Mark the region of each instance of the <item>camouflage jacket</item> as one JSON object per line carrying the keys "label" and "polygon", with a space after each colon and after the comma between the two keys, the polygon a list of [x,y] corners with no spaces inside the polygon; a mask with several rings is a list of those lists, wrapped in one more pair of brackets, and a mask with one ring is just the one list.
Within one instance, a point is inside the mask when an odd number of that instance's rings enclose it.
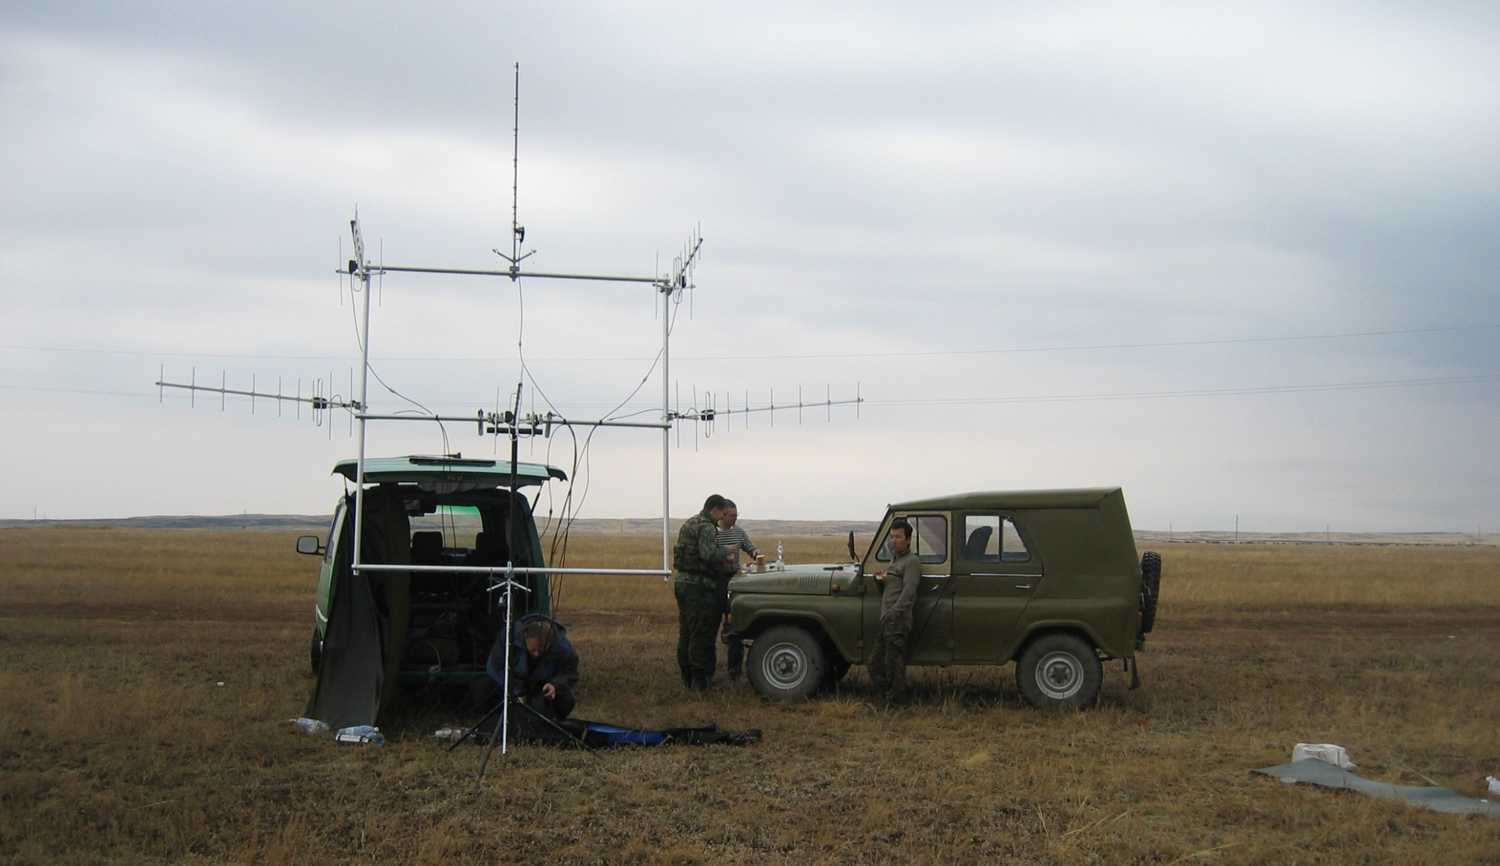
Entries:
{"label": "camouflage jacket", "polygon": [[707,512],[701,512],[685,521],[680,530],[677,543],[674,549],[673,564],[677,572],[677,581],[695,582],[715,588],[734,573],[735,568],[729,562],[717,539],[717,526]]}

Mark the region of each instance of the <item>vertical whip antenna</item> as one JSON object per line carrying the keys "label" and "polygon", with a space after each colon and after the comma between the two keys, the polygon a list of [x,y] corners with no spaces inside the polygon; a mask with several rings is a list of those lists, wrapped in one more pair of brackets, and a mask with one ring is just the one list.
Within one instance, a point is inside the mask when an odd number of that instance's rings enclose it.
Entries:
{"label": "vertical whip antenna", "polygon": [[518,220],[518,144],[519,98],[519,65],[517,61],[514,65],[513,116],[513,187],[512,252],[511,260],[514,267],[519,252],[520,236],[520,228]]}
{"label": "vertical whip antenna", "polygon": [[492,252],[509,263],[509,267],[505,275],[515,282],[521,277],[520,263],[536,251],[521,253],[521,247],[524,242],[526,231],[524,226],[519,223],[518,195],[519,185],[519,62],[514,64],[513,109],[513,143],[512,218],[511,251],[508,255],[497,248],[492,248]]}

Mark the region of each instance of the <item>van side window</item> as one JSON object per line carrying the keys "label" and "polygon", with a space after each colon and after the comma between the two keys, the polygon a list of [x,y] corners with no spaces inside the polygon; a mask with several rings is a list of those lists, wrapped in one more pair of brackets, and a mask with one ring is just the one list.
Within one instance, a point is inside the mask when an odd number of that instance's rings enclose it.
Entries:
{"label": "van side window", "polygon": [[1011,519],[997,515],[970,514],[963,517],[963,545],[960,551],[960,559],[969,562],[990,563],[1027,561],[1031,557],[1015,525]]}
{"label": "van side window", "polygon": [[[912,550],[922,564],[939,564],[947,561],[948,537],[947,518],[939,515],[917,515],[904,518],[913,526]],[[889,528],[876,553],[876,560],[888,563],[893,559]]]}
{"label": "van side window", "polygon": [[334,513],[325,545],[325,562],[331,562],[336,553],[336,549],[342,524],[346,509],[345,501],[341,501]]}

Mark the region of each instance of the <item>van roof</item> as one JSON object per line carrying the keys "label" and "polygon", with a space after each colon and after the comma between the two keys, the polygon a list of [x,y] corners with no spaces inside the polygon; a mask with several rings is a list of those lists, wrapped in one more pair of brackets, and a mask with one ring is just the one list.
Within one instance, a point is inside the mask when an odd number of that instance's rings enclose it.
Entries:
{"label": "van roof", "polygon": [[[466,486],[474,485],[508,487],[512,469],[509,461],[440,456],[409,455],[400,457],[366,458],[364,479],[368,483],[430,482],[438,481],[465,482]],[[559,468],[547,465],[518,462],[515,467],[516,488],[542,484],[551,479],[566,480],[566,473]],[[347,459],[336,463],[332,471],[351,481],[358,480],[357,459]]]}

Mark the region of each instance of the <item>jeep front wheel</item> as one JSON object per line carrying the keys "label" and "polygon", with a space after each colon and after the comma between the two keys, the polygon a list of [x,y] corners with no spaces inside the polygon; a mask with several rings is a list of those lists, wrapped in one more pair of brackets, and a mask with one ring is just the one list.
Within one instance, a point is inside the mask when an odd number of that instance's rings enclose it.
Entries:
{"label": "jeep front wheel", "polygon": [[826,668],[826,655],[819,641],[805,629],[795,626],[776,626],[757,636],[752,645],[747,659],[747,675],[755,689],[764,697],[786,701],[809,698],[824,680]]}
{"label": "jeep front wheel", "polygon": [[1074,634],[1057,633],[1042,636],[1030,644],[1017,663],[1017,683],[1024,699],[1030,706],[1046,709],[1079,709],[1092,706],[1097,702],[1102,681],[1102,665],[1092,645]]}

